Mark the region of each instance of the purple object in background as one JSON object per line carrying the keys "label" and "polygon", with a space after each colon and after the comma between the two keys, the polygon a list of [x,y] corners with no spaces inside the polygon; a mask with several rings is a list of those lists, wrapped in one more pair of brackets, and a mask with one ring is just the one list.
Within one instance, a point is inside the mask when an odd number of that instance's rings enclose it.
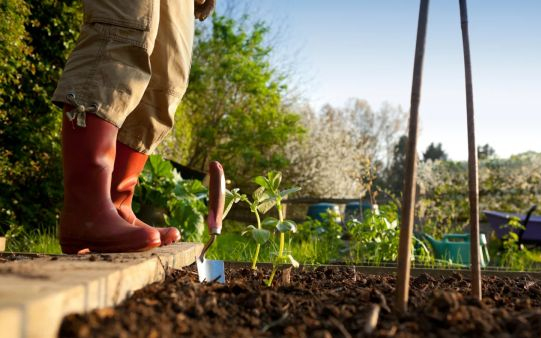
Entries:
{"label": "purple object in background", "polygon": [[[510,228],[503,226],[508,223],[508,220],[512,217],[518,217],[522,223],[525,219],[526,215],[486,210],[482,212],[487,216],[488,221],[493,229],[496,233],[497,237],[501,239],[503,235],[507,234]],[[529,243],[533,243],[541,245],[541,216],[531,216],[529,220],[526,225],[526,228],[522,236],[522,242]]]}

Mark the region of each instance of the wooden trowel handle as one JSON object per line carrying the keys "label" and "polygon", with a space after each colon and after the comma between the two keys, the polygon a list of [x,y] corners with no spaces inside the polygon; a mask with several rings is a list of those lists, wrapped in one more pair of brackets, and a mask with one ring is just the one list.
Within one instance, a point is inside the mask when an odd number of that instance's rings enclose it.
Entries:
{"label": "wooden trowel handle", "polygon": [[218,235],[221,233],[223,212],[224,211],[225,197],[225,178],[222,165],[218,161],[214,161],[209,164],[209,174],[210,178],[209,189],[209,210],[207,222],[208,222],[209,233],[212,235]]}

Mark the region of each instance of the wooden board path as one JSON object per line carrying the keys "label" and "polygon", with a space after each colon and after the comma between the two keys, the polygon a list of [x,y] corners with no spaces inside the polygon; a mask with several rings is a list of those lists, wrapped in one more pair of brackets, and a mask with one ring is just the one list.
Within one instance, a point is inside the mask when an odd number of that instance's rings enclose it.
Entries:
{"label": "wooden board path", "polygon": [[4,253],[0,254],[0,337],[5,338],[38,338],[56,337],[58,329],[64,316],[69,313],[90,311],[97,308],[115,305],[131,295],[135,291],[151,283],[163,280],[168,269],[178,268],[192,264],[202,249],[202,243],[177,243],[172,245],[141,253],[93,254],[79,256],[71,255],[47,255]]}

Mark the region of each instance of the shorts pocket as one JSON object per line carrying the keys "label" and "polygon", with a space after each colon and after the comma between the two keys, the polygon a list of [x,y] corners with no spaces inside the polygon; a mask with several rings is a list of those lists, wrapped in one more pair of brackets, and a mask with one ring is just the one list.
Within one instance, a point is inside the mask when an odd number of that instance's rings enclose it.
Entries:
{"label": "shorts pocket", "polygon": [[122,27],[144,31],[149,31],[152,14],[152,0],[83,0],[84,6],[84,22],[89,24],[96,23],[108,24]]}

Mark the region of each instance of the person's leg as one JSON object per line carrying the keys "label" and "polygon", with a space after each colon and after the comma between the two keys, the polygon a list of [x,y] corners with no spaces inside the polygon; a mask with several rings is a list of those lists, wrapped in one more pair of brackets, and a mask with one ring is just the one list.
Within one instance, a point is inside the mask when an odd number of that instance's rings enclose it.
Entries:
{"label": "person's leg", "polygon": [[140,101],[151,77],[150,55],[153,49],[159,21],[159,1],[132,0],[129,5],[120,0],[84,0],[85,21],[77,44],[68,61],[53,97],[53,102],[64,107],[62,138],[64,173],[64,205],[60,221],[59,235],[63,253],[75,253],[85,249],[98,252],[113,252],[145,250],[160,245],[159,233],[153,229],[134,226],[119,216],[110,196],[111,180],[116,152],[118,130],[128,115]]}
{"label": "person's leg", "polygon": [[160,245],[160,236],[154,229],[135,227],[119,216],[110,196],[111,176],[113,169],[115,157],[115,147],[118,130],[115,126],[90,113],[86,118],[86,128],[74,127],[67,117],[63,117],[62,136],[62,141],[64,176],[64,203],[60,221],[59,234],[62,251],[69,254],[74,254],[86,249],[95,252],[118,252],[146,250]]}
{"label": "person's leg", "polygon": [[[162,0],[160,4],[160,21],[154,50],[150,58],[152,69],[152,75],[148,86],[139,104],[126,119],[119,132],[118,140],[124,147],[119,146],[116,160],[111,194],[114,202],[122,216],[129,221],[134,220],[134,224],[142,226],[149,226],[135,218],[131,206],[133,191],[139,175],[142,170],[147,157],[156,148],[173,126],[175,112],[187,87],[191,61],[194,27],[194,0]],[[173,228],[158,228],[162,236],[162,244],[168,244],[180,239],[180,234]]]}
{"label": "person's leg", "polygon": [[[144,227],[151,227],[138,219],[132,209],[132,204],[135,188],[138,182],[138,178],[143,170],[149,155],[138,152],[117,141],[117,148],[111,186],[111,198],[120,216],[128,222],[134,225]],[[168,228],[155,228],[159,231],[162,245],[167,245],[179,241],[181,237],[178,229],[170,227]]]}
{"label": "person's leg", "polygon": [[152,74],[151,78],[142,98],[136,107],[127,117],[119,132],[118,138],[120,142],[137,151],[146,154],[151,154],[173,127],[176,110],[187,88],[191,63],[194,28],[194,0],[160,0],[160,20],[154,49],[150,59]]}

